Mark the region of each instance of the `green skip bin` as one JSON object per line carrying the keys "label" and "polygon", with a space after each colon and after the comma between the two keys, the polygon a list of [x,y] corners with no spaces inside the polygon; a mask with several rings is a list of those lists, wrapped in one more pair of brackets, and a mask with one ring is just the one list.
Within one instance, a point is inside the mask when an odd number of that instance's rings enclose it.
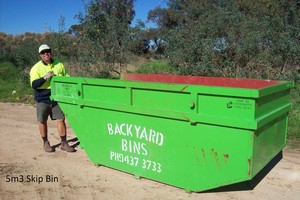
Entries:
{"label": "green skip bin", "polygon": [[129,173],[139,177],[144,177],[191,191],[198,192],[253,179],[285,146],[289,111],[291,107],[290,99],[290,89],[294,86],[292,82],[262,80],[188,76],[131,74],[124,74],[121,80],[114,80],[73,77],[53,77],[51,83],[52,99],[57,100],[80,143],[81,147],[85,150],[90,160],[97,165],[102,165]]}

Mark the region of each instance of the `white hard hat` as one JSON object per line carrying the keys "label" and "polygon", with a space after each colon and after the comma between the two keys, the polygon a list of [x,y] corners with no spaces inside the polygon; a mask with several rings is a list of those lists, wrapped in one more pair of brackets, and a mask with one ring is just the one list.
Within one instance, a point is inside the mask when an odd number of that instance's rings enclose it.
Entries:
{"label": "white hard hat", "polygon": [[51,48],[46,44],[44,44],[40,46],[39,49],[39,53],[40,53],[44,50],[51,50]]}

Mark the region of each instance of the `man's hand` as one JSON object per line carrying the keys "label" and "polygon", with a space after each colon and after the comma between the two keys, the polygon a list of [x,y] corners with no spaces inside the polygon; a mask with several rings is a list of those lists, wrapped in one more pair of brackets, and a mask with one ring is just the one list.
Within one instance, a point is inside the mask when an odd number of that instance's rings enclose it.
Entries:
{"label": "man's hand", "polygon": [[54,77],[54,72],[53,71],[49,71],[44,77],[45,80],[50,80],[53,75]]}

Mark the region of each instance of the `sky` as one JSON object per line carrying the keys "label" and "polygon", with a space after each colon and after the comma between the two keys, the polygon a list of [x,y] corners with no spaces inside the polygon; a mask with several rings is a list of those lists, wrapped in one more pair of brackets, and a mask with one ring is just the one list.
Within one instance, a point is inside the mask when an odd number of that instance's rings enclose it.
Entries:
{"label": "sky", "polygon": [[[73,17],[81,12],[84,13],[84,6],[83,2],[87,0],[0,0],[0,31],[5,33],[14,35],[21,34],[28,32],[35,33],[42,33],[46,31],[59,31],[59,20],[62,15],[65,19],[65,31],[68,31],[71,25],[78,24],[78,20]],[[133,23],[135,23],[137,19],[141,19],[142,21],[146,22],[148,11],[153,9],[159,6],[163,7],[165,4],[165,0],[135,0],[135,9],[136,15],[134,19]],[[151,26],[151,24],[146,23],[146,26]]]}

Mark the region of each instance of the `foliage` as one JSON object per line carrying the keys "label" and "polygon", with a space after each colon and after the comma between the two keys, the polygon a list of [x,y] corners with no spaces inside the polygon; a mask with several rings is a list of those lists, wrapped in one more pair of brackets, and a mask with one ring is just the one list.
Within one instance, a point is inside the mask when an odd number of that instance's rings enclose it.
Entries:
{"label": "foliage", "polygon": [[37,45],[37,41],[38,41],[40,37],[40,34],[36,34],[26,33],[21,35],[11,36],[13,35],[8,35],[4,33],[0,33],[0,44],[1,42],[0,51],[0,62],[6,61],[10,61],[14,63],[23,70],[28,64],[31,64],[33,60],[36,60],[37,54],[37,48],[35,49],[33,48]]}
{"label": "foliage", "polygon": [[12,35],[8,35],[4,33],[0,32],[0,62],[3,61],[10,61],[14,58],[13,57],[11,50],[11,43],[12,42],[9,42],[13,40],[13,36]]}
{"label": "foliage", "polygon": [[56,50],[57,54],[56,55],[58,59],[61,59],[63,55],[63,48],[66,44],[65,29],[65,17],[62,15],[61,15],[58,21],[59,29],[58,33],[54,33],[55,40],[54,38]]}
{"label": "foliage", "polygon": [[4,62],[0,63],[0,84],[5,87],[0,87],[0,101],[2,102],[6,101],[13,102],[19,102],[32,103],[33,101],[32,93],[33,93],[31,88],[21,80],[20,80],[18,68],[13,64],[10,62]]}
{"label": "foliage", "polygon": [[32,48],[34,47],[38,47],[39,45],[40,44],[36,41],[32,40],[32,38],[25,38],[21,44],[16,47],[13,51],[14,51],[14,57],[13,62],[18,66],[20,70],[24,70],[26,67],[31,65],[36,62],[38,53],[37,48]]}
{"label": "foliage", "polygon": [[292,105],[293,105],[289,115],[288,136],[289,140],[296,140],[300,141],[300,133],[299,129],[300,115],[300,83],[296,83],[295,87],[291,92],[291,99]]}
{"label": "foliage", "polygon": [[81,14],[77,16],[82,26],[79,36],[81,44],[81,48],[89,49],[88,53],[85,51],[81,54],[80,58],[81,64],[90,66],[93,65],[101,66],[100,72],[113,71],[120,73],[127,64],[126,56],[128,44],[130,25],[135,13],[133,9],[133,0],[92,0],[85,5],[85,15]]}
{"label": "foliage", "polygon": [[299,80],[300,64],[300,41],[299,37],[300,27],[300,4],[292,0],[284,0],[280,1],[264,0],[252,2],[244,0],[224,0],[220,1],[192,0],[168,0],[165,8],[158,7],[148,13],[148,19],[158,26],[149,28],[139,19],[134,27],[130,27],[134,14],[133,6],[134,0],[123,1],[119,0],[90,0],[85,6],[85,13],[80,13],[77,17],[80,24],[71,26],[68,32],[65,32],[65,19],[62,15],[58,21],[59,31],[40,34],[28,33],[14,36],[0,33],[0,61],[11,61],[22,71],[26,72],[39,58],[37,51],[38,46],[45,43],[51,46],[55,57],[60,59],[65,63],[70,63],[71,67],[76,66],[78,76],[87,76],[98,77],[113,72],[120,73],[124,71],[130,61],[132,53],[148,58],[165,59],[173,68],[172,73],[176,73],[188,75],[198,75],[271,79]]}
{"label": "foliage", "polygon": [[142,55],[146,53],[149,49],[150,48],[149,43],[147,36],[147,32],[146,28],[145,23],[140,20],[138,20],[137,23],[130,31],[129,37],[130,41],[128,44],[128,49],[133,52],[134,52],[138,55]]}
{"label": "foliage", "polygon": [[294,73],[299,65],[300,42],[299,38],[300,26],[300,7],[297,1],[286,0],[278,1],[267,0],[261,1],[227,0],[222,1],[190,0],[168,0],[168,8],[157,8],[148,13],[148,19],[157,23],[161,40],[164,41],[165,56],[169,58],[171,63],[175,64],[181,74],[192,75],[222,76],[233,77],[245,77],[271,79],[299,79],[298,73]]}

